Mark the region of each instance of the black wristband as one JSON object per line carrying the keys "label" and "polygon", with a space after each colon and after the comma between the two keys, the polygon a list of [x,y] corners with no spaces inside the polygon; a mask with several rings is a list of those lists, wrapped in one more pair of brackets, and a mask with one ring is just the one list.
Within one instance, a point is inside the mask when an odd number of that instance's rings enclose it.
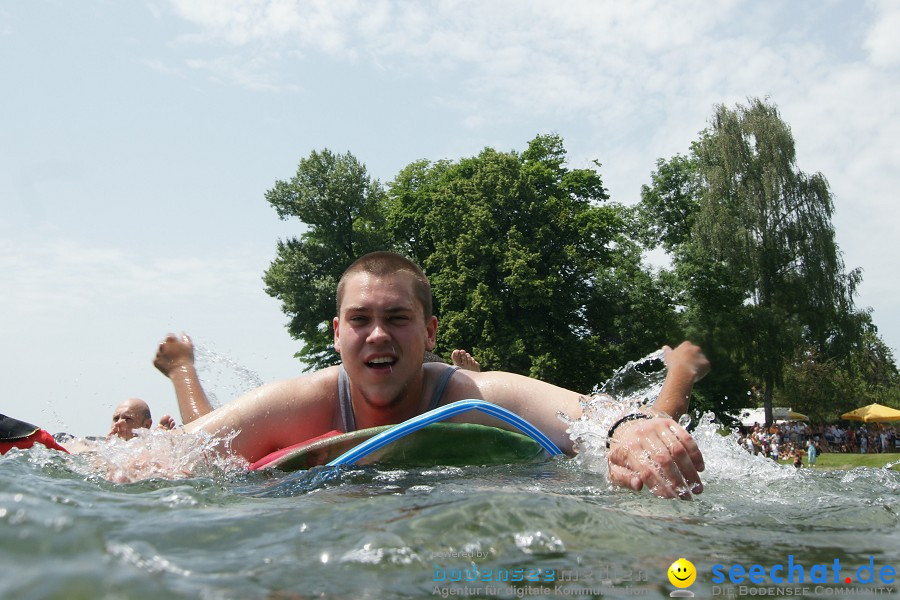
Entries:
{"label": "black wristband", "polygon": [[642,413],[631,413],[621,418],[614,423],[607,432],[606,447],[610,449],[612,437],[617,428],[628,421],[646,419],[650,419],[654,418],[650,415]]}

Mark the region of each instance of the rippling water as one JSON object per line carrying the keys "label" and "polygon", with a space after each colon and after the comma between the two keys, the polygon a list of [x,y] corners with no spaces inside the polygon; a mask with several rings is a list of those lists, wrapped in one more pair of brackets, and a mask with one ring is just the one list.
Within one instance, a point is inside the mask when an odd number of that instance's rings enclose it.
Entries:
{"label": "rippling water", "polygon": [[0,598],[207,598],[433,598],[441,595],[519,597],[670,597],[667,569],[680,556],[692,561],[699,575],[690,589],[699,597],[757,594],[772,584],[743,588],[730,582],[717,586],[712,581],[713,566],[787,564],[789,555],[808,572],[813,565],[840,562],[842,573],[855,579],[849,586],[805,584],[805,597],[875,597],[881,585],[856,582],[856,569],[870,563],[900,570],[900,471],[861,468],[849,472],[798,470],[747,454],[706,422],[694,432],[706,459],[705,492],[690,502],[660,500],[648,494],[609,489],[602,474],[594,472],[601,459],[587,443],[580,461],[563,459],[528,465],[400,470],[374,468],[324,469],[275,476],[246,472],[235,462],[220,462],[197,450],[170,449],[166,460],[150,468],[176,470],[180,479],[153,478],[131,483],[113,483],[104,478],[122,456],[146,456],[148,445],[161,443],[156,434],[84,457],[69,457],[41,448],[0,456]]}
{"label": "rippling water", "polygon": [[[0,598],[427,598],[459,577],[455,587],[485,594],[496,588],[501,596],[556,597],[592,591],[611,597],[667,597],[672,589],[665,572],[670,564],[681,555],[694,563],[699,576],[692,588],[699,598],[712,594],[712,565],[787,563],[788,554],[807,566],[839,560],[845,568],[854,570],[874,557],[874,564],[899,566],[900,532],[897,501],[900,473],[882,469],[859,469],[847,472],[798,471],[750,456],[713,433],[699,434],[707,458],[706,491],[692,502],[665,501],[643,494],[609,490],[602,477],[569,459],[529,465],[382,471],[368,466],[336,472],[321,469],[269,478],[259,474],[220,473],[215,476],[118,484],[83,474],[71,458],[41,449],[11,453],[0,459]],[[545,577],[553,569],[555,582],[490,583],[506,569],[510,578],[534,576]]]}

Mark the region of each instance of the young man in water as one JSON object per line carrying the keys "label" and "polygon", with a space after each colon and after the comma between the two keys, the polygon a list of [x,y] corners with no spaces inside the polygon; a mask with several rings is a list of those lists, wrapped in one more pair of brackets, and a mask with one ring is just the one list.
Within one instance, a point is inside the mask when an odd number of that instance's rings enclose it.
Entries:
{"label": "young man in water", "polygon": [[[438,321],[432,314],[431,288],[424,273],[412,262],[394,253],[380,252],[363,256],[346,270],[337,287],[337,315],[333,320],[335,349],[340,353],[342,364],[294,379],[267,384],[214,411],[199,384],[188,339],[169,335],[160,347],[154,364],[173,382],[187,432],[239,431],[232,443],[232,449],[252,462],[274,451],[334,430],[346,431],[399,423],[437,406],[465,399],[481,399],[507,408],[542,430],[566,453],[573,454],[573,445],[557,412],[576,420],[581,415],[580,394],[530,378],[505,372],[453,371],[449,365],[422,362],[423,354],[434,347]],[[686,498],[703,490],[698,473],[704,469],[702,456],[693,438],[671,418],[642,415],[619,421],[612,429],[612,447],[608,460],[611,481],[638,491],[646,484],[657,496]],[[653,409],[678,418],[686,409],[693,384],[707,373],[709,365],[699,348],[686,341],[674,350],[666,348],[667,378]],[[466,413],[453,420],[505,426],[479,413]]]}

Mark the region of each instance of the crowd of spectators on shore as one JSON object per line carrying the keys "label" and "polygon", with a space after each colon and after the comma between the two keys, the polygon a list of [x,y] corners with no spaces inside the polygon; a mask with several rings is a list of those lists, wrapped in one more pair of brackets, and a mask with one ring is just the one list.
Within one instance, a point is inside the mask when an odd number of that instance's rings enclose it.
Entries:
{"label": "crowd of spectators on shore", "polygon": [[751,427],[741,427],[739,442],[744,449],[753,454],[760,455],[777,460],[793,460],[795,466],[801,466],[805,457],[810,466],[814,465],[817,456],[823,452],[870,453],[900,452],[900,435],[895,427],[889,424],[863,424],[844,427],[836,424],[830,425],[814,425],[801,421],[787,421],[774,424],[768,428],[758,422]]}

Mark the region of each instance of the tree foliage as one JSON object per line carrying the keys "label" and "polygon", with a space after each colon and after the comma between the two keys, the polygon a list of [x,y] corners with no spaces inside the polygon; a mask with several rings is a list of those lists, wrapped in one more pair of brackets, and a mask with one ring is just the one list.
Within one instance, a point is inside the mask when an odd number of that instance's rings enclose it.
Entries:
{"label": "tree foliage", "polygon": [[787,366],[785,372],[783,389],[776,391],[776,400],[810,417],[812,421],[822,422],[839,420],[841,414],[867,404],[874,403],[900,408],[900,378],[892,353],[877,333],[876,328],[865,318],[865,327],[857,342],[843,359],[822,355],[813,347],[802,348]]}
{"label": "tree foliage", "polygon": [[831,222],[833,203],[827,180],[819,173],[809,175],[798,169],[792,133],[773,105],[753,98],[747,106],[718,107],[708,128],[692,146],[690,156],[659,163],[651,187],[644,188],[641,217],[654,225],[651,240],[673,250],[676,270],[683,287],[689,329],[708,344],[719,346],[748,379],[762,388],[770,421],[773,389],[782,384],[785,365],[805,343],[824,356],[850,346],[859,320],[852,303],[859,272],[845,273]]}
{"label": "tree foliage", "polygon": [[[265,195],[281,219],[297,218],[303,227],[299,236],[278,242],[277,256],[264,275],[267,293],[281,300],[291,335],[304,344],[298,356],[309,370],[337,363],[330,324],[337,278],[354,259],[375,249],[400,251],[422,266],[433,284],[435,313],[439,319],[437,351],[445,355],[457,347],[474,353],[485,368],[516,372],[580,391],[589,391],[620,366],[684,335],[703,346],[715,368],[697,390],[695,407],[720,412],[749,405],[751,390],[761,390],[769,410],[774,398],[810,415],[828,418],[867,399],[897,406],[900,401],[900,384],[893,356],[878,336],[868,312],[855,310],[853,302],[859,271],[846,272],[834,238],[831,192],[823,175],[803,173],[797,165],[792,134],[774,106],[758,99],[732,109],[720,106],[688,154],[659,160],[635,210],[610,202],[597,168],[569,169],[562,139],[555,135],[536,136],[522,152],[484,149],[479,155],[453,160],[411,162],[384,188],[353,155],[322,150],[301,160],[294,178],[278,182]],[[642,262],[642,251],[658,245],[672,255],[674,269],[652,270]]]}
{"label": "tree foliage", "polygon": [[[439,318],[438,347],[445,352],[457,347],[470,349],[487,368],[518,372],[574,389],[589,390],[630,352],[649,351],[666,332],[657,330],[649,322],[663,322],[672,309],[657,281],[640,267],[640,253],[624,235],[626,214],[619,207],[602,203],[609,199],[596,170],[566,168],[563,142],[557,135],[537,136],[522,154],[485,149],[480,155],[453,162],[416,162],[404,169],[390,186],[387,219],[391,238],[408,254],[420,262],[431,279]],[[644,307],[647,320],[636,319],[630,308]]]}
{"label": "tree foliage", "polygon": [[290,318],[288,329],[291,336],[303,342],[303,348],[297,354],[310,370],[338,363],[339,359],[333,350],[333,339],[330,320],[334,316],[335,288],[339,277],[349,264],[361,255],[384,247],[382,203],[385,192],[379,182],[369,177],[365,167],[351,154],[335,154],[326,149],[321,152],[314,151],[300,162],[296,174],[288,181],[279,181],[264,195],[283,221],[294,216],[307,226],[301,236],[278,241],[276,257],[264,275],[266,293],[281,300],[283,310]]}
{"label": "tree foliage", "polygon": [[310,369],[336,363],[328,322],[333,315],[334,287],[341,272],[353,259],[370,250],[389,249],[404,253],[421,265],[433,284],[435,313],[439,318],[438,351],[445,354],[457,347],[472,351],[486,368],[508,370],[587,392],[625,361],[649,352],[671,338],[675,320],[670,285],[640,265],[640,247],[627,235],[629,212],[610,203],[597,169],[568,169],[562,139],[554,135],[537,136],[523,152],[501,152],[488,148],[476,156],[452,161],[415,161],[400,171],[384,192],[353,156],[316,151],[300,162],[296,176],[288,182],[279,181],[266,196],[281,218],[298,217],[308,228],[300,237],[279,242],[277,257],[264,276],[268,293],[279,298],[290,319],[290,333],[305,344],[300,356]]}

